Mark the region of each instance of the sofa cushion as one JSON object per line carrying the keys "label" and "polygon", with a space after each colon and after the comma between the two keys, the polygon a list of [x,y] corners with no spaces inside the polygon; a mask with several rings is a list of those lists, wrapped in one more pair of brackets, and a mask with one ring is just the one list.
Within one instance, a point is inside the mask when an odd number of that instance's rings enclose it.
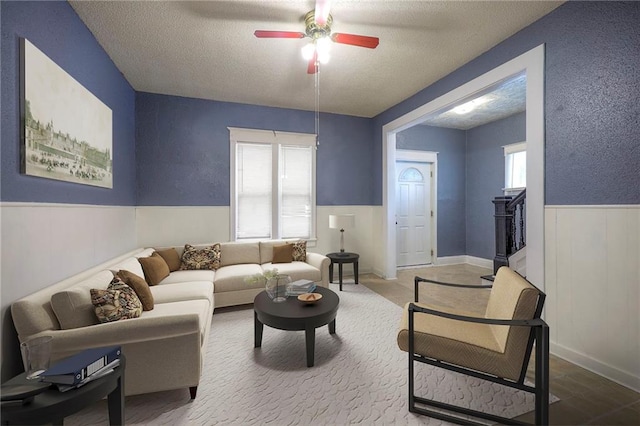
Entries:
{"label": "sofa cushion", "polygon": [[161,256],[154,252],[150,257],[143,257],[138,259],[138,260],[142,267],[145,279],[149,285],[155,285],[167,277],[170,273],[168,265]]}
{"label": "sofa cushion", "polygon": [[306,260],[306,241],[302,240],[293,244],[293,252],[292,256],[294,261],[298,261],[305,262]]}
{"label": "sofa cushion", "polygon": [[83,327],[99,323],[98,322],[91,299],[90,288],[106,289],[114,277],[110,271],[106,270],[100,272],[68,289],[52,295],[50,300],[51,306],[60,324],[61,329],[70,329]]}
{"label": "sofa cushion", "polygon": [[[140,257],[136,255],[136,257],[131,257],[124,260],[108,268],[111,270],[113,277],[119,270],[126,270],[131,272],[139,276],[143,277],[144,273],[141,265],[139,261]],[[152,252],[146,256],[142,256],[142,258],[150,256]]]}
{"label": "sofa cushion", "polygon": [[140,300],[144,311],[154,310],[154,299],[149,287],[145,279],[129,271],[121,270],[115,276],[119,278],[126,284],[133,289]]}
{"label": "sofa cushion", "polygon": [[142,305],[134,290],[123,282],[118,278],[114,278],[106,289],[90,289],[91,301],[95,308],[95,313],[99,322],[103,323],[128,319],[140,317],[142,310]]}
{"label": "sofa cushion", "polygon": [[268,263],[261,265],[263,271],[270,270],[276,268],[279,274],[289,275],[293,281],[304,279],[311,280],[315,282],[318,282],[322,280],[321,271],[305,262],[295,261],[291,263],[277,263],[279,264]]}
{"label": "sofa cushion", "polygon": [[241,242],[241,243],[220,243],[221,251],[221,266],[225,266],[243,264],[260,264],[260,251],[258,242],[254,243]]}
{"label": "sofa cushion", "polygon": [[273,246],[273,256],[272,263],[276,264],[277,263],[291,263],[293,260],[293,244],[282,244],[284,245]]}
{"label": "sofa cushion", "polygon": [[170,272],[173,272],[179,270],[181,266],[181,259],[178,253],[175,248],[171,248],[163,250],[158,250],[155,252],[162,257],[168,265]]}
{"label": "sofa cushion", "polygon": [[199,300],[180,301],[165,303],[159,303],[153,311],[148,311],[143,314],[143,318],[159,318],[171,316],[188,315],[197,314],[199,318],[200,333],[201,337],[200,339],[201,343],[204,341],[207,324],[211,322],[211,318],[209,317],[210,303],[208,300],[198,299]]}
{"label": "sofa cushion", "polygon": [[183,283],[187,283],[195,281],[207,281],[211,283],[214,281],[215,271],[211,270],[178,270],[180,271],[171,272],[169,276],[162,280],[159,284],[161,285],[168,284]]}
{"label": "sofa cushion", "polygon": [[141,251],[135,254],[134,257],[137,258],[144,257],[148,257],[152,255],[156,250],[153,248],[146,248]]}
{"label": "sofa cushion", "polygon": [[221,257],[220,244],[217,243],[210,246],[199,248],[193,246],[189,244],[186,244],[182,255],[180,270],[200,270],[204,269],[215,270],[220,267],[220,261]]}
{"label": "sofa cushion", "polygon": [[248,283],[244,281],[246,277],[257,274],[262,274],[263,270],[259,264],[240,264],[238,265],[231,265],[222,267],[216,271],[214,286],[214,292],[217,293],[240,290],[264,288],[265,284],[264,282],[259,281],[255,283]]}
{"label": "sofa cushion", "polygon": [[207,300],[211,302],[213,301],[213,286],[212,282],[200,281],[194,281],[192,282],[184,283],[161,285],[155,286],[150,289],[154,296],[155,304],[169,303],[179,301],[197,300],[200,299]]}

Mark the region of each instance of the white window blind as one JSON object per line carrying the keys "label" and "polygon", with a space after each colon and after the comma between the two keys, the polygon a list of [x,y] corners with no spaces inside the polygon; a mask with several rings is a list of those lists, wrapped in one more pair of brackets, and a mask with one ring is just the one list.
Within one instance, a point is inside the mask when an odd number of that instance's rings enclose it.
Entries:
{"label": "white window blind", "polygon": [[281,211],[280,216],[281,238],[311,238],[311,230],[312,182],[312,153],[313,147],[307,146],[282,146],[280,151],[281,185]]}
{"label": "white window blind", "polygon": [[237,238],[271,238],[272,208],[272,149],[270,145],[250,143],[238,143],[237,148],[237,167],[236,171],[237,187]]}
{"label": "white window blind", "polygon": [[229,128],[230,134],[232,164],[231,175],[232,219],[231,228],[233,240],[248,239],[300,238],[307,239],[315,239],[315,135],[247,129]]}
{"label": "white window blind", "polygon": [[526,142],[504,146],[505,164],[505,193],[510,192],[518,192],[526,187]]}

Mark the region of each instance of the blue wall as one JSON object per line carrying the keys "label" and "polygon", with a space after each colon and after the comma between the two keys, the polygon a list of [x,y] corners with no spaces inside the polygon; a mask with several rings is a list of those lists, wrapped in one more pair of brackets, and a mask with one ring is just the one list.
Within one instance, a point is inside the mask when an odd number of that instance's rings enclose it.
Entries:
{"label": "blue wall", "polygon": [[376,183],[374,201],[382,205],[382,126],[387,123],[541,44],[546,42],[545,82],[545,203],[553,205],[640,204],[640,132],[638,119],[640,113],[640,33],[637,26],[640,21],[640,2],[567,2],[551,13],[420,92],[374,118],[374,161],[372,169]]}
{"label": "blue wall", "polygon": [[438,152],[438,256],[470,255],[492,260],[495,254],[494,216],[494,207],[491,201],[494,197],[502,195],[504,184],[504,160],[503,145],[525,141],[525,114],[521,113],[465,131],[419,125],[400,132],[396,136],[396,148]]}
{"label": "blue wall", "polygon": [[[1,100],[2,104],[1,155],[1,201],[45,202],[132,206],[136,204],[135,195],[135,92],[67,2],[3,2],[1,4]],[[113,127],[113,190],[41,178],[20,174],[20,125],[20,38],[26,38],[109,107],[112,111]]]}
{"label": "blue wall", "polygon": [[464,255],[466,242],[465,199],[465,152],[466,136],[464,131],[419,125],[400,132],[396,134],[396,148],[401,149],[420,150],[438,152],[437,191],[438,239],[437,243],[438,251],[438,256],[445,256]]}
{"label": "blue wall", "polygon": [[[136,154],[139,159],[137,188],[138,205],[228,206],[230,202],[230,176],[229,127],[238,127],[308,133],[314,133],[314,112],[142,93],[136,93]],[[317,152],[317,205],[371,205],[375,183],[371,178],[370,166],[374,157],[370,149],[373,137],[371,119],[333,114],[321,114],[320,126],[320,145]]]}
{"label": "blue wall", "polygon": [[503,195],[505,179],[504,145],[526,141],[525,113],[520,113],[500,120],[470,129],[466,133],[466,254],[472,256],[488,259],[492,259],[495,255],[495,237],[494,206],[491,201],[494,197]]}

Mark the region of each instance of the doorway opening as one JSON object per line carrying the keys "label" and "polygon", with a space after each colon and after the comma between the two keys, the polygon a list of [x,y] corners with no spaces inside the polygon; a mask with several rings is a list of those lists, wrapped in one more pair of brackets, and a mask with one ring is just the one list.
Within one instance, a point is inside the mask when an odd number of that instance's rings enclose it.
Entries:
{"label": "doorway opening", "polygon": [[544,290],[544,102],[544,44],[533,49],[459,87],[444,95],[384,125],[382,129],[383,159],[383,277],[387,279],[395,278],[398,264],[396,251],[397,231],[395,222],[396,208],[396,133],[422,122],[426,116],[480,92],[496,83],[519,73],[526,73],[526,137],[528,145],[527,154],[527,200],[528,204],[526,221],[527,237],[527,263],[528,279],[540,288]]}

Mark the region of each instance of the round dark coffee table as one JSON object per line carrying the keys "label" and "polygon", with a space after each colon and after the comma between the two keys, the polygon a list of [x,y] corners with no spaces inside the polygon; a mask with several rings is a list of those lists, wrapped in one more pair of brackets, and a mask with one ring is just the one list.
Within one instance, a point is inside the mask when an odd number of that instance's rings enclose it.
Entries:
{"label": "round dark coffee table", "polygon": [[294,296],[288,297],[285,302],[274,303],[264,290],[254,298],[254,345],[257,348],[262,346],[263,325],[282,330],[305,331],[307,367],[312,367],[314,363],[315,335],[315,329],[328,324],[330,334],[335,334],[335,320],[339,303],[339,298],[336,293],[326,288],[318,286],[313,292],[322,294],[323,298],[313,304],[305,304],[301,302]]}

